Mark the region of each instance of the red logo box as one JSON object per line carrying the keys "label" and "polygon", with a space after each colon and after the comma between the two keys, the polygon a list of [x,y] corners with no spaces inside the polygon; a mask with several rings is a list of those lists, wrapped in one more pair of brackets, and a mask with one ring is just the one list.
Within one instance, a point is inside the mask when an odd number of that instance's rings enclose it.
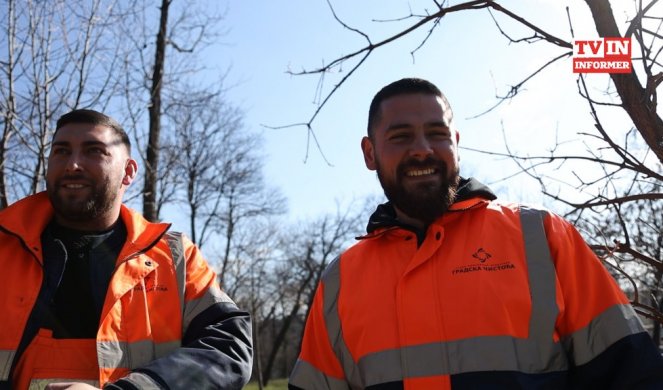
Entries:
{"label": "red logo box", "polygon": [[573,73],[632,73],[631,52],[632,47],[630,38],[602,38],[600,39],[579,39],[573,41]]}

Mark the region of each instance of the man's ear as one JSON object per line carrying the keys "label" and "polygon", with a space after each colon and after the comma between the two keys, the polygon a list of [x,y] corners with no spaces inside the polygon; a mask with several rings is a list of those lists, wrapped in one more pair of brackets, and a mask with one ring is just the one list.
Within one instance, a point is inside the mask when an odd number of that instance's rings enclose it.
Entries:
{"label": "man's ear", "polygon": [[[455,130],[456,136],[456,153],[458,150],[459,141],[460,137],[460,133],[458,129]],[[457,161],[460,161],[460,156],[457,152]]]}
{"label": "man's ear", "polygon": [[375,152],[373,144],[370,138],[365,136],[363,137],[361,142],[361,146],[363,153],[366,166],[369,170],[376,170],[377,166],[375,158]]}
{"label": "man's ear", "polygon": [[126,163],[125,162],[124,175],[122,182],[123,185],[130,185],[136,177],[138,168],[137,163],[136,161],[132,159],[128,159]]}

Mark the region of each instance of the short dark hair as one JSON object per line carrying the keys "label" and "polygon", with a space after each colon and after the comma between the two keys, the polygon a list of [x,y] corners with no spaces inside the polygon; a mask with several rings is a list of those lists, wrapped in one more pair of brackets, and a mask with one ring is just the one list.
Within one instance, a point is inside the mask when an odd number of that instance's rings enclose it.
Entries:
{"label": "short dark hair", "polygon": [[367,133],[371,139],[373,136],[373,127],[379,119],[380,106],[383,101],[395,96],[409,94],[416,94],[416,93],[432,95],[439,97],[442,99],[447,109],[451,112],[451,108],[446,98],[439,88],[432,83],[426,80],[418,78],[403,78],[384,87],[375,95],[370,105],[368,119]]}
{"label": "short dark hair", "polygon": [[105,126],[111,128],[120,139],[122,143],[126,146],[128,151],[131,151],[131,142],[126,132],[120,124],[113,118],[95,110],[87,109],[77,109],[63,115],[57,120],[56,127],[53,137],[54,139],[59,129],[68,124],[75,123],[81,123]]}

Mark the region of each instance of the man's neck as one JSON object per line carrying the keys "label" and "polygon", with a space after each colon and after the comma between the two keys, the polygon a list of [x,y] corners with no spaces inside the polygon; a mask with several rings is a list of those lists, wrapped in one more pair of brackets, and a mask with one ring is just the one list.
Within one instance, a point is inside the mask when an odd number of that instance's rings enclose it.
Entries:
{"label": "man's neck", "polygon": [[422,231],[426,231],[428,225],[422,221],[411,217],[404,213],[395,206],[394,207],[394,211],[395,209],[397,219],[401,222],[408,225],[412,226]]}
{"label": "man's neck", "polygon": [[85,221],[73,220],[69,219],[64,216],[60,215],[56,212],[54,216],[54,219],[57,224],[63,227],[85,233],[95,234],[94,233],[109,231],[116,224],[119,219],[119,213],[114,217],[100,217]]}

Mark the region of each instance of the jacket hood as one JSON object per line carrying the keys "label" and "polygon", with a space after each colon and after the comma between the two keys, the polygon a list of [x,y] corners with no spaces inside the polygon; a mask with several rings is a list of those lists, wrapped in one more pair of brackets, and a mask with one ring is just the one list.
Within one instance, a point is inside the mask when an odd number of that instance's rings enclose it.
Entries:
{"label": "jacket hood", "polygon": [[[378,229],[396,227],[401,227],[411,229],[413,228],[397,220],[396,216],[396,212],[391,202],[378,205],[378,206],[370,218],[366,229],[369,234]],[[457,191],[456,197],[454,200],[454,204],[475,198],[489,200],[493,200],[497,198],[495,194],[485,185],[473,178],[461,178]]]}

